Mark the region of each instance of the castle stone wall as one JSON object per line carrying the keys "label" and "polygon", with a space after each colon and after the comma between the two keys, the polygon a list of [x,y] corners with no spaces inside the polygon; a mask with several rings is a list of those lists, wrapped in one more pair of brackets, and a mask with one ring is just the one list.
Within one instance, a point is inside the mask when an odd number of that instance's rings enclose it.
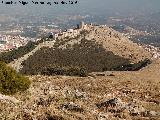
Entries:
{"label": "castle stone wall", "polygon": [[91,28],[92,26],[93,28],[92,24],[90,25],[84,24],[84,22],[81,22],[80,27],[79,29],[69,29],[65,32],[63,32],[55,34],[55,39],[54,37],[55,40],[59,39],[63,39],[67,37],[70,38],[74,38],[78,36],[78,34],[79,36],[81,31],[85,30],[89,31]]}

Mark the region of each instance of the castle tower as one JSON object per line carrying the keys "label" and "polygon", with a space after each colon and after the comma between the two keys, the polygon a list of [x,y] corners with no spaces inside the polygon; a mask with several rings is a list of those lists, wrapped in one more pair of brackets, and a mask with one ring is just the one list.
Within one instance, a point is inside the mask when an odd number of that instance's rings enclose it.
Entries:
{"label": "castle tower", "polygon": [[80,29],[84,29],[85,24],[84,23],[82,20],[80,24]]}

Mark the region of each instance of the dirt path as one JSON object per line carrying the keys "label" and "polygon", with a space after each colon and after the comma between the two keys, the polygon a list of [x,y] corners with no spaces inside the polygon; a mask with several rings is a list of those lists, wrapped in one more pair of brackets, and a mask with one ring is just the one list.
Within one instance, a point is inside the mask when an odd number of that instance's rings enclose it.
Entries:
{"label": "dirt path", "polygon": [[46,41],[42,43],[41,43],[34,49],[30,52],[26,54],[22,57],[17,59],[14,61],[10,63],[9,62],[9,66],[10,66],[18,72],[20,71],[20,68],[21,70],[23,66],[22,65],[23,61],[27,60],[30,56],[32,56],[35,52],[39,50],[43,47],[53,47],[53,46],[55,42],[53,41]]}

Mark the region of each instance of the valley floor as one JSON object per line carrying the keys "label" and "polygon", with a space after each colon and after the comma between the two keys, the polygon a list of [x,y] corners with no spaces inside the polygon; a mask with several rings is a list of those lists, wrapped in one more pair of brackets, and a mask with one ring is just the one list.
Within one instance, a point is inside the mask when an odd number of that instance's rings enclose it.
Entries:
{"label": "valley floor", "polygon": [[13,119],[18,120],[20,119],[25,120],[63,120],[120,120],[124,119],[129,120],[160,120],[160,77],[159,79],[160,71],[160,60],[157,60],[147,67],[140,71],[134,72],[113,72],[93,73],[88,77],[83,78],[79,77],[59,76],[28,76],[32,82],[31,88],[24,93],[18,93],[10,98],[13,98],[17,100],[5,99],[0,99],[0,119],[9,120]]}

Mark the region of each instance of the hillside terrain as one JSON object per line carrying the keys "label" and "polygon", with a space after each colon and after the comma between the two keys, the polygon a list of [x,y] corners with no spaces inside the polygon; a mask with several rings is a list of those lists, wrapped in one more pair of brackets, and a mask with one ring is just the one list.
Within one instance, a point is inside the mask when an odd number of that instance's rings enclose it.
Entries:
{"label": "hillside terrain", "polygon": [[[160,81],[159,77],[160,69],[160,59],[155,60],[153,59],[151,53],[124,37],[119,33],[108,27],[104,26],[92,26],[87,30],[81,31],[80,35],[74,38],[66,37],[68,38],[54,40],[43,42],[34,47],[26,53],[23,51],[20,57],[15,59],[11,62],[8,65],[14,68],[18,72],[28,77],[32,84],[27,86],[28,89],[24,91],[19,91],[17,90],[15,94],[10,96],[0,93],[0,119],[5,120],[160,120]],[[2,87],[8,90],[13,87],[4,85]],[[10,77],[6,77],[6,73],[4,70],[3,76],[10,80]],[[10,58],[10,55],[4,55],[6,59]],[[12,70],[9,72],[12,76]],[[16,87],[21,88],[17,85]]]}
{"label": "hillside terrain", "polygon": [[[61,69],[59,74],[61,74],[64,69],[70,70],[73,68],[83,69],[90,73],[91,72],[99,72],[111,70],[116,70],[115,68],[145,60],[146,58],[151,59],[152,55],[143,48],[132,42],[128,39],[124,37],[119,33],[108,27],[104,26],[92,26],[87,30],[82,31],[80,35],[75,38],[73,38],[57,39],[51,48],[46,47],[36,51],[32,56],[26,57],[29,58],[22,61],[21,64],[22,66],[20,70],[21,73],[30,75],[43,74],[47,72],[54,71],[57,73],[57,70]],[[14,64],[15,67],[18,64]]]}
{"label": "hillside terrain", "polygon": [[22,70],[20,71],[24,74],[34,75],[39,74],[43,74],[43,73],[46,69],[61,68],[65,67],[76,68],[74,67],[82,68],[89,72],[101,72],[105,69],[106,70],[110,70],[115,67],[117,67],[121,65],[129,63],[129,60],[123,58],[115,55],[111,52],[110,51],[106,51],[102,46],[96,44],[92,41],[90,41],[83,39],[80,44],[76,44],[69,48],[63,49],[43,48],[35,53],[34,55],[30,57],[22,64],[23,66]]}
{"label": "hillside terrain", "polygon": [[94,29],[85,37],[88,39],[90,39],[95,38],[93,39],[97,41],[95,42],[101,43],[106,50],[111,51],[116,55],[118,55],[122,57],[130,59],[133,62],[137,62],[141,60],[146,58],[150,58],[151,57],[150,53],[146,52],[143,48],[139,47],[136,43],[134,43],[127,38],[122,36],[120,33],[108,27],[104,26],[101,27],[97,26],[98,27],[94,27]]}
{"label": "hillside terrain", "polygon": [[123,120],[121,119],[130,120],[159,120],[160,116],[160,83],[159,79],[160,67],[160,61],[158,60],[147,67],[140,71],[130,72],[111,72],[93,73],[89,76],[84,78],[79,77],[55,76],[28,76],[32,82],[31,86],[26,92],[20,93],[8,98],[7,96],[0,97],[0,106],[1,104],[0,113],[0,118],[8,119],[25,120],[30,120],[34,119],[41,120],[101,120]]}
{"label": "hillside terrain", "polygon": [[15,60],[9,63],[9,65],[13,68],[18,72],[19,72],[19,70],[24,66],[21,65],[23,61],[27,60],[30,56],[31,56],[37,51],[44,47],[52,47],[54,43],[54,41],[47,41],[49,42],[44,42],[40,43],[36,46],[35,47],[35,48],[22,56],[23,57],[18,58]]}

